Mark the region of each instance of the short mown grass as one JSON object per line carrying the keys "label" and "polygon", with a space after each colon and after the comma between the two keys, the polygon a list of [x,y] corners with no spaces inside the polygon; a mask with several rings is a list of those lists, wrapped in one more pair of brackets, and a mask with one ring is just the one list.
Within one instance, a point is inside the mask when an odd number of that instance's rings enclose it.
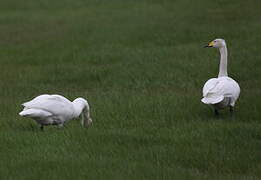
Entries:
{"label": "short mown grass", "polygon": [[[88,0],[68,0],[54,1],[48,0],[32,1],[5,0],[0,3],[0,155],[0,179],[95,179],[211,179],[234,180],[243,179],[261,179],[261,127],[260,123],[261,95],[261,61],[260,48],[261,16],[260,11],[261,3],[257,0],[233,0],[229,1],[221,0],[210,1],[206,0],[193,1],[187,0]],[[87,98],[91,106],[91,115],[94,121],[90,128],[84,129],[77,120],[70,121],[63,129],[48,127],[42,132],[33,120],[19,117],[18,113],[22,108],[20,104],[43,93],[60,94],[72,100],[78,97]],[[239,82],[241,89],[241,95],[237,104],[234,117],[230,117],[228,110],[223,111],[219,118],[215,117],[211,108],[201,103],[201,92],[204,82],[218,74],[218,51],[214,49],[203,49],[204,44],[218,37],[226,39],[229,52],[229,75]]]}

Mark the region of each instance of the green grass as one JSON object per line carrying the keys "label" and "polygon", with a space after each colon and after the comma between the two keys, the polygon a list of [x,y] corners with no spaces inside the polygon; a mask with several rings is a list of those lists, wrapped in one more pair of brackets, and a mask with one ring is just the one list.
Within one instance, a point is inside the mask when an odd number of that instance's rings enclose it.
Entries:
{"label": "green grass", "polygon": [[[56,1],[46,0],[32,1],[5,0],[0,2],[0,159],[0,179],[44,179],[120,179],[196,179],[249,180],[261,178],[261,127],[260,123],[261,113],[261,76],[260,47],[261,17],[260,10],[261,2],[257,0],[217,0],[213,1],[205,0],[196,1],[182,0],[66,0]],[[87,129],[82,128],[78,120],[70,121],[63,130],[56,127],[47,127],[43,133],[34,121],[19,117],[18,112],[23,108],[19,105],[42,93],[61,94],[72,100],[80,96],[88,99],[91,106],[91,114],[94,121],[93,126]],[[230,118],[228,111],[223,111],[220,118],[215,118],[211,109],[200,102],[203,84],[208,79],[217,75],[219,54],[216,49],[202,49],[203,45],[217,37],[226,39],[229,52],[229,75],[239,82],[242,92],[236,107],[235,118]]]}

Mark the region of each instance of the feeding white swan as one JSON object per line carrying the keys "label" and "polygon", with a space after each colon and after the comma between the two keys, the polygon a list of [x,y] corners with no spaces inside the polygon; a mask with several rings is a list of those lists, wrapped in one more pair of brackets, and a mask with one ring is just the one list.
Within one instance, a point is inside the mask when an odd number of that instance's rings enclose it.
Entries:
{"label": "feeding white swan", "polygon": [[218,110],[222,109],[226,107],[230,107],[230,112],[232,113],[233,112],[233,108],[239,96],[240,92],[240,88],[237,82],[228,76],[227,69],[227,49],[226,45],[225,40],[221,39],[215,39],[206,46],[207,47],[211,47],[218,48],[220,52],[220,58],[219,71],[218,78],[212,78],[208,80],[205,84],[203,88],[203,97],[201,100],[203,103],[208,104],[213,106],[215,111],[215,114],[218,115]]}
{"label": "feeding white swan", "polygon": [[41,125],[41,130],[46,125],[54,125],[63,126],[65,122],[78,117],[82,114],[82,119],[81,121],[82,125],[86,127],[92,123],[92,119],[90,117],[90,108],[88,103],[86,99],[80,98],[75,99],[73,102],[70,101],[66,98],[62,96],[58,95],[51,95],[46,94],[35,97],[33,100],[23,103],[24,109],[19,114],[20,116],[27,117],[34,119],[35,121]]}

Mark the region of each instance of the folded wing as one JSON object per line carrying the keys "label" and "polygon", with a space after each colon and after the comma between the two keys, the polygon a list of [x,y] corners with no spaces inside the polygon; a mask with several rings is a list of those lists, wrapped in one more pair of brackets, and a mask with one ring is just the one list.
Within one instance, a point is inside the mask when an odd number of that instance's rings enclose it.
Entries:
{"label": "folded wing", "polygon": [[213,78],[207,81],[204,86],[203,89],[203,97],[201,100],[203,103],[208,104],[216,104],[222,101],[225,97],[229,97],[231,100],[230,105],[234,106],[235,102],[237,99],[239,95],[240,91],[240,89],[238,85],[232,78],[226,77],[222,77],[218,78]]}
{"label": "folded wing", "polygon": [[49,95],[45,94],[47,95],[41,95],[28,102],[22,104],[24,107],[24,111],[31,109],[38,110],[37,113],[40,114],[44,112],[47,112],[53,115],[58,116],[70,117],[72,116],[74,111],[72,103],[67,99],[59,95]]}

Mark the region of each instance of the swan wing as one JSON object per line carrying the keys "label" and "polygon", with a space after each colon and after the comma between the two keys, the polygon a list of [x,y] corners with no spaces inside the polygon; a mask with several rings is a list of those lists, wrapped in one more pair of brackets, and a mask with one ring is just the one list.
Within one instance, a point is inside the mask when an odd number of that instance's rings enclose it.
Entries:
{"label": "swan wing", "polygon": [[203,92],[203,97],[205,97],[212,92],[216,90],[215,89],[217,86],[219,82],[218,82],[217,78],[211,78],[213,79],[209,79],[204,85],[203,90],[202,94]]}
{"label": "swan wing", "polygon": [[234,106],[236,101],[238,98],[240,94],[240,89],[239,85],[236,81],[229,77],[222,77],[220,78],[223,83],[224,88],[223,92],[225,97],[230,97],[231,99],[230,105],[233,106]]}
{"label": "swan wing", "polygon": [[222,92],[222,85],[218,79],[219,78],[211,78],[213,79],[209,79],[205,84],[203,88],[203,98],[201,100],[203,103],[208,104],[215,104],[221,102],[224,98],[224,96]]}
{"label": "swan wing", "polygon": [[203,89],[203,97],[201,101],[206,104],[215,104],[220,102],[226,97],[230,97],[231,99],[231,105],[235,105],[234,104],[239,95],[240,91],[240,89],[238,85],[232,78],[226,77],[222,77],[218,78],[213,78],[207,81],[204,86]]}
{"label": "swan wing", "polygon": [[28,102],[21,104],[23,105],[25,109],[37,109],[46,111],[54,115],[58,116],[69,117],[73,115],[74,109],[72,104],[69,100],[62,96],[58,95],[50,95],[44,94],[46,95],[41,95]]}
{"label": "swan wing", "polygon": [[51,114],[50,112],[39,109],[25,109],[19,113],[20,116],[34,118],[44,118],[42,119],[52,116],[52,112]]}

